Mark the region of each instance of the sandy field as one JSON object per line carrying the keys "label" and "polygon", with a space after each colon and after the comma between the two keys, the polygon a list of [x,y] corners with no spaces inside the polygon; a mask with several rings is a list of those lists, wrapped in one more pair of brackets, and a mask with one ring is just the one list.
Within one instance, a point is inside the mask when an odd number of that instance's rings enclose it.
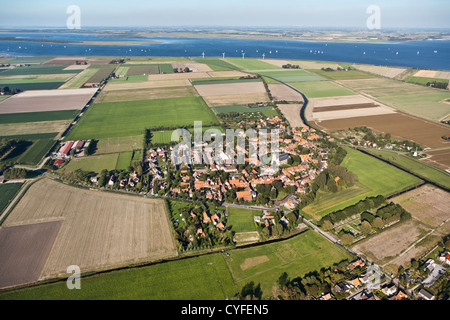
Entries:
{"label": "sandy field", "polygon": [[159,88],[170,87],[174,87],[191,86],[189,80],[185,79],[178,80],[158,80],[160,81],[155,80],[151,81],[135,82],[123,82],[109,83],[105,86],[104,91],[125,90],[144,89]]}
{"label": "sandy field", "polygon": [[250,268],[258,265],[262,263],[270,261],[269,260],[269,258],[267,256],[263,255],[264,256],[259,256],[251,258],[246,258],[242,264],[241,263],[240,267],[242,270],[246,270]]}
{"label": "sandy field", "polygon": [[173,68],[180,68],[184,70],[187,66],[192,72],[209,72],[213,70],[208,66],[209,65],[198,63],[190,63],[174,62],[176,63],[172,63]]}
{"label": "sandy field", "polygon": [[390,78],[393,78],[399,75],[407,70],[407,69],[403,68],[387,67],[383,66],[365,65],[360,65],[356,64],[351,66],[359,70],[371,73]]}
{"label": "sandy field", "polygon": [[303,101],[303,98],[301,94],[295,91],[287,86],[283,84],[268,84],[269,89],[274,101],[295,101],[299,102]]}
{"label": "sandy field", "polygon": [[49,222],[39,223],[25,225],[0,228],[0,288],[33,282],[38,280],[48,256],[60,229],[63,221],[53,221]]}
{"label": "sandy field", "polygon": [[69,120],[59,120],[55,121],[44,121],[34,122],[18,123],[4,124],[0,124],[0,136],[9,136],[30,134],[47,133],[51,133],[58,132],[62,134],[67,128],[71,121]]}
{"label": "sandy field", "polygon": [[361,252],[372,260],[381,265],[386,264],[393,260],[404,251],[410,247],[414,242],[418,240],[430,230],[430,229],[413,220],[412,220],[395,225],[380,233],[358,243],[351,248],[357,252]]}
{"label": "sandy field", "polygon": [[370,116],[377,115],[392,114],[396,112],[394,109],[381,104],[361,95],[356,95],[354,96],[331,97],[310,99],[310,103],[308,107],[309,112],[307,114],[308,119],[312,119],[314,121],[321,121],[341,119]]}
{"label": "sandy field", "polygon": [[[428,120],[427,120],[403,113],[397,111],[397,113],[369,116],[363,116],[346,119],[339,119],[314,122],[317,127],[329,132],[334,131],[357,127],[366,126],[379,133],[389,133],[393,136],[403,140],[415,141],[425,147],[435,148],[446,147],[450,145],[450,143],[441,139],[443,135],[450,136],[450,127]],[[308,120],[309,118],[307,113]]]}
{"label": "sandy field", "polygon": [[288,121],[291,126],[297,128],[305,126],[300,116],[300,111],[303,105],[301,104],[278,104],[277,107]]}
{"label": "sandy field", "polygon": [[92,89],[75,89],[53,90],[46,90],[26,91],[15,95],[4,101],[0,102],[0,114],[30,112],[52,111],[65,110],[81,110],[90,100],[97,90],[96,88]]}
{"label": "sandy field", "polygon": [[391,199],[395,203],[399,204],[413,216],[413,218],[418,220],[430,227],[435,228],[448,219],[450,219],[450,193],[430,185],[425,185],[413,190]]}
{"label": "sandy field", "polygon": [[83,70],[87,69],[90,65],[89,64],[85,65],[78,65],[74,64],[76,65],[71,65],[62,70]]}
{"label": "sandy field", "polygon": [[245,93],[243,94],[237,94],[219,95],[209,96],[203,97],[204,101],[206,102],[209,107],[214,107],[234,105],[246,105],[250,103],[263,102],[268,102],[269,100],[267,93]]}
{"label": "sandy field", "polygon": [[214,78],[229,77],[243,77],[248,76],[248,74],[240,71],[211,71],[213,72],[208,72],[209,75]]}
{"label": "sandy field", "polygon": [[15,226],[34,223],[52,221],[62,221],[62,225],[54,244],[40,275],[39,279],[43,279],[66,275],[66,268],[70,265],[78,265],[82,272],[113,267],[137,262],[155,260],[177,255],[163,201],[133,196],[75,188],[49,179],[43,179],[32,185],[5,221],[4,226]]}
{"label": "sandy field", "polygon": [[331,111],[319,112],[313,112],[313,121],[321,121],[341,119],[345,119],[357,117],[362,117],[380,115],[393,114],[397,112],[390,108],[384,107],[378,106],[380,107],[364,108],[352,109]]}
{"label": "sandy field", "polygon": [[147,89],[125,90],[118,90],[102,91],[97,98],[95,102],[111,102],[124,101],[147,100],[156,99],[171,98],[186,97],[198,95],[195,91],[192,86],[186,86],[184,87],[171,87],[155,88]]}
{"label": "sandy field", "polygon": [[195,88],[200,95],[204,97],[212,96],[229,95],[243,94],[262,93],[266,93],[265,87],[264,87],[263,83],[258,81],[259,82],[252,82],[232,83],[212,84],[208,84],[196,85]]}
{"label": "sandy field", "polygon": [[445,71],[427,70],[420,70],[414,74],[414,76],[421,77],[435,78],[444,79],[450,79],[450,73],[449,71]]}

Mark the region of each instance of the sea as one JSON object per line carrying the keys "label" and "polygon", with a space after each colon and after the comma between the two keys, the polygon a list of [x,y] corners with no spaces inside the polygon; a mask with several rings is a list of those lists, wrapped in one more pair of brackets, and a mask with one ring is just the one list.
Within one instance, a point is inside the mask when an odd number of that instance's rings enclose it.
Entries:
{"label": "sea", "polygon": [[[190,38],[168,37],[134,38],[77,32],[71,33],[39,32],[0,32],[0,56],[105,56],[122,57],[137,56],[160,57],[168,56],[175,57],[236,57],[274,59],[315,60],[414,68],[421,69],[450,70],[450,40],[437,40],[390,42],[335,42],[284,40],[266,40],[223,38]],[[50,43],[47,41],[108,41],[123,42],[150,41],[155,43],[140,44],[96,45],[76,43]],[[18,41],[11,41],[6,38],[15,37]],[[30,42],[26,40],[33,40],[38,42]]]}

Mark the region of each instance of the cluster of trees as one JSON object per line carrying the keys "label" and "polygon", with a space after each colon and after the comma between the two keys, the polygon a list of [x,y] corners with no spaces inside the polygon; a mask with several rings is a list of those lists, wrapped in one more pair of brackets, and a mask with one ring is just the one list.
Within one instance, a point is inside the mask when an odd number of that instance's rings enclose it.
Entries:
{"label": "cluster of trees", "polygon": [[5,170],[3,174],[5,179],[9,180],[18,179],[27,179],[36,177],[39,174],[34,171],[27,170],[22,168],[12,168]]}
{"label": "cluster of trees", "polygon": [[273,291],[275,296],[284,300],[314,300],[327,293],[331,293],[339,300],[345,298],[348,294],[341,292],[335,292],[334,287],[338,284],[362,275],[366,268],[357,267],[351,271],[347,269],[349,262],[348,260],[343,260],[328,268],[323,268],[318,271],[314,271],[307,274],[302,277],[289,278],[288,274],[285,272],[281,274],[276,283]]}
{"label": "cluster of trees", "polygon": [[22,90],[18,88],[11,88],[7,86],[5,87],[0,87],[0,93],[2,93],[6,95],[14,95],[18,93],[22,92]]}
{"label": "cluster of trees", "polygon": [[347,151],[343,148],[339,146],[339,147],[331,149],[328,153],[328,164],[331,164],[340,165],[346,156],[347,155]]}
{"label": "cluster of trees", "polygon": [[411,217],[410,213],[405,210],[400,204],[390,203],[380,208],[373,214],[366,211],[361,214],[361,220],[366,221],[373,227],[377,229],[381,229],[386,225],[388,225],[396,221],[404,221],[410,219]]}
{"label": "cluster of trees", "polygon": [[[203,216],[203,212],[207,212],[211,214],[217,213],[222,221],[225,212],[216,207],[212,213],[203,201],[197,201],[193,203],[186,203],[186,205],[179,207],[173,206],[171,201],[164,199],[171,216],[171,220],[174,227],[175,235],[178,244],[178,248],[180,251],[185,250],[187,251],[197,249],[207,249],[218,246],[229,246],[234,244],[233,239],[233,232],[227,228],[222,231],[217,229],[212,222],[206,223],[202,223]],[[197,234],[197,230],[201,228],[204,235]],[[192,211],[195,215],[195,217],[190,216]]]}
{"label": "cluster of trees", "polygon": [[255,283],[252,281],[248,283],[242,288],[242,290],[233,298],[240,300],[261,300],[262,298],[262,292],[260,284],[259,282],[255,287]]}
{"label": "cluster of trees", "polygon": [[337,211],[331,213],[321,218],[319,222],[319,226],[323,227],[327,231],[332,229],[334,224],[338,222],[342,221],[354,215],[365,211],[370,210],[377,208],[383,204],[387,200],[381,195],[374,197],[369,197],[365,199],[360,201],[356,204]]}
{"label": "cluster of trees", "polygon": [[17,140],[9,139],[0,139],[0,159],[14,147],[18,142]]}
{"label": "cluster of trees", "polygon": [[294,212],[288,212],[285,216],[290,223],[286,224],[280,220],[283,216],[283,213],[279,212],[273,212],[274,220],[275,224],[271,225],[267,227],[263,224],[257,224],[257,229],[260,236],[260,241],[265,241],[272,237],[273,238],[280,238],[289,234],[296,226],[304,220],[296,211]]}
{"label": "cluster of trees", "polygon": [[426,86],[442,89],[447,89],[448,83],[449,82],[445,82],[431,81],[433,82],[428,82],[427,81]]}
{"label": "cluster of trees", "polygon": [[285,64],[287,65],[282,65],[282,68],[287,69],[300,69],[300,66],[299,65]]}
{"label": "cluster of trees", "polygon": [[89,143],[88,147],[84,148],[84,155],[87,156],[94,154],[97,149],[97,146],[98,140],[96,140],[92,139]]}

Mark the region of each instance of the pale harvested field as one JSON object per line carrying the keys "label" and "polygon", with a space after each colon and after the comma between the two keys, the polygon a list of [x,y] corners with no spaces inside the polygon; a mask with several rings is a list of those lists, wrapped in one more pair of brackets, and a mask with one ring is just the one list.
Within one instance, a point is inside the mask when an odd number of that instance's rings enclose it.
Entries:
{"label": "pale harvested field", "polygon": [[448,71],[429,70],[420,70],[414,74],[414,76],[419,77],[435,78],[444,79],[450,79],[450,72]]}
{"label": "pale harvested field", "polygon": [[179,80],[157,80],[138,82],[123,82],[109,83],[105,86],[104,91],[124,90],[147,89],[157,88],[172,87],[178,87],[187,86],[191,85],[188,79],[181,79]]}
{"label": "pale harvested field", "polygon": [[22,123],[4,124],[0,124],[0,136],[4,136],[23,135],[27,134],[48,133],[60,132],[58,133],[63,133],[70,123],[70,121],[66,120],[60,120],[58,121],[50,121],[30,122]]}
{"label": "pale harvested field", "polygon": [[417,189],[408,192],[391,199],[394,203],[398,203],[413,216],[413,218],[418,220],[432,228],[435,228],[448,219],[450,219],[450,194],[445,191],[429,185],[425,185]]}
{"label": "pale harvested field", "polygon": [[192,63],[174,62],[176,63],[172,63],[173,68],[180,68],[184,70],[187,66],[192,72],[209,72],[213,70],[208,66],[208,65],[200,63]]}
{"label": "pale harvested field", "polygon": [[265,87],[262,82],[258,81],[259,82],[252,82],[232,83],[212,84],[208,84],[196,85],[195,88],[200,95],[204,97],[212,96],[229,95],[260,93],[266,93]]}
{"label": "pale harvested field", "polygon": [[87,69],[90,65],[89,64],[83,65],[78,65],[74,64],[69,66],[62,70],[83,70]]}
{"label": "pale harvested field", "polygon": [[204,101],[211,107],[215,107],[233,105],[246,105],[250,103],[263,102],[268,102],[269,100],[267,93],[245,93],[243,94],[237,94],[219,95],[203,97]]}
{"label": "pale harvested field", "polygon": [[243,77],[248,76],[248,74],[240,71],[211,71],[213,72],[208,72],[209,76],[214,78],[229,77]]}
{"label": "pale harvested field", "polygon": [[407,70],[406,68],[399,68],[382,66],[368,65],[360,65],[356,64],[351,66],[359,70],[375,74],[389,78],[393,78],[399,75]]}
{"label": "pale harvested field", "polygon": [[[331,97],[310,99],[310,106],[307,108],[313,112],[309,113],[309,119],[316,121],[321,121],[341,119],[379,115],[392,114],[397,112],[393,109],[361,95],[356,95],[354,96]],[[331,110],[327,111],[319,110],[323,108],[330,109],[330,107],[337,107],[338,105],[340,110]],[[364,107],[363,104],[372,104],[374,107]],[[351,106],[360,106],[360,108],[354,108]]]}
{"label": "pale harvested field", "polygon": [[252,231],[254,232],[239,232],[234,235],[234,240],[237,242],[244,242],[259,241],[259,233],[256,231]]}
{"label": "pale harvested field", "polygon": [[30,112],[52,111],[65,110],[82,110],[98,89],[65,89],[63,90],[44,90],[26,91],[15,95],[6,100],[0,102],[0,114]]}
{"label": "pale harvested field", "polygon": [[17,75],[1,76],[1,79],[4,80],[24,79],[34,79],[38,80],[49,79],[67,79],[75,75],[73,74],[41,74],[39,75]]}
{"label": "pale harvested field", "polygon": [[288,121],[292,128],[297,128],[305,126],[300,116],[300,111],[303,105],[301,104],[278,104],[277,107]]}
{"label": "pale harvested field", "polygon": [[197,95],[195,91],[192,86],[188,86],[184,87],[173,87],[155,88],[147,89],[125,90],[103,91],[98,97],[97,102],[110,102],[125,101],[146,100],[168,98],[188,97]]}
{"label": "pale harvested field", "polygon": [[12,226],[49,221],[62,221],[61,228],[41,274],[40,279],[66,275],[66,268],[70,265],[78,265],[82,272],[113,267],[137,262],[155,260],[177,255],[163,201],[127,195],[81,189],[73,187],[48,179],[44,179],[32,185],[5,221],[5,226]]}
{"label": "pale harvested field", "polygon": [[313,121],[321,121],[341,119],[345,119],[357,117],[361,117],[381,115],[393,114],[397,112],[391,109],[392,108],[378,106],[380,107],[366,108],[353,109],[319,112],[313,112]]}
{"label": "pale harvested field", "polygon": [[209,78],[210,76],[208,73],[204,72],[191,72],[187,73],[183,73],[163,74],[152,74],[148,75],[147,79],[150,81],[155,80],[153,81],[173,80],[194,79],[205,78]]}
{"label": "pale harvested field", "polygon": [[296,101],[300,102],[304,100],[301,94],[295,91],[289,87],[283,84],[268,84],[269,89],[274,101]]}
{"label": "pale harvested field", "polygon": [[0,228],[0,288],[34,282],[38,280],[62,224],[62,221],[50,221],[52,222],[30,224],[26,225],[7,227]]}
{"label": "pale harvested field", "polygon": [[380,233],[358,243],[352,248],[354,250],[365,255],[376,263],[380,265],[386,264],[398,257],[401,253],[405,251],[413,244],[427,233],[430,229],[424,225],[414,220],[412,220],[395,225]]}
{"label": "pale harvested field", "polygon": [[[374,101],[364,96],[360,95],[354,95],[350,96],[327,97],[323,98],[315,98],[309,99],[309,100],[311,104],[314,108],[326,107],[340,105],[347,105],[367,103],[375,103]],[[375,104],[379,105],[379,103]]]}

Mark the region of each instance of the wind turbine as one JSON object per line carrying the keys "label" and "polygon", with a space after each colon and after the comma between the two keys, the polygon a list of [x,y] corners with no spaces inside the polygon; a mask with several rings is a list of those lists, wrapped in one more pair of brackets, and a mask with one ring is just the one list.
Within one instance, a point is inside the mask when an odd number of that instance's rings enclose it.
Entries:
{"label": "wind turbine", "polygon": [[265,53],[263,53],[262,58],[263,56],[263,61],[265,58]]}
{"label": "wind turbine", "polygon": [[202,54],[203,60],[205,56],[205,53],[203,51]]}
{"label": "wind turbine", "polygon": [[223,52],[223,59],[225,59],[225,52]]}
{"label": "wind turbine", "polygon": [[245,52],[242,53],[242,58],[245,59]]}

